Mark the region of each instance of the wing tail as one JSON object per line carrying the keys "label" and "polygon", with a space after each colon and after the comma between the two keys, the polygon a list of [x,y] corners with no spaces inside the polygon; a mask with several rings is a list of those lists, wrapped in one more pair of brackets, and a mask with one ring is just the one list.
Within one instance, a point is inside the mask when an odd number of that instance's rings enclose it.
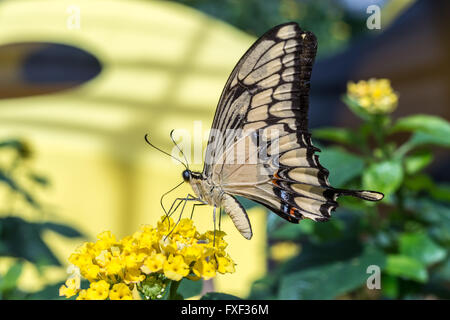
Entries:
{"label": "wing tail", "polygon": [[379,201],[383,199],[384,198],[384,194],[379,192],[374,191],[360,190],[351,190],[341,189],[337,189],[335,190],[338,196],[351,196],[370,201]]}

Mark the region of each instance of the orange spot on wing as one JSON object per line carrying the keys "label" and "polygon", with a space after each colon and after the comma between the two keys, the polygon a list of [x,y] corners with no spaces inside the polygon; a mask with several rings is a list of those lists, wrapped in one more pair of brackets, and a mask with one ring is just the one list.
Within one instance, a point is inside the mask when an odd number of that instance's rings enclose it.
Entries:
{"label": "orange spot on wing", "polygon": [[291,207],[289,213],[290,215],[295,217],[295,212],[297,209],[293,207]]}
{"label": "orange spot on wing", "polygon": [[279,186],[277,179],[278,181],[280,178],[278,174],[278,171],[276,171],[273,175],[274,178],[276,178],[271,180],[271,181],[274,185]]}

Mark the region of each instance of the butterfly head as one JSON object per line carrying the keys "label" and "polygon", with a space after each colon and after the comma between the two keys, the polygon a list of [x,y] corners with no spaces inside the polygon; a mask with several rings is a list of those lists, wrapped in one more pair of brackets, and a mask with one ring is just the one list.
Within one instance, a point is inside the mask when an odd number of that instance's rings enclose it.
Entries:
{"label": "butterfly head", "polygon": [[189,182],[191,178],[192,172],[189,170],[187,169],[183,171],[182,174],[183,179],[185,182]]}

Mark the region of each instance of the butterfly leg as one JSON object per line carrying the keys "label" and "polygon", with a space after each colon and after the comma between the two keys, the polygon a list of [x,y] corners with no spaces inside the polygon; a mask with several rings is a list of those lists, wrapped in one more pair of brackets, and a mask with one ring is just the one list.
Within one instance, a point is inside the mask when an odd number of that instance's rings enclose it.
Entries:
{"label": "butterfly leg", "polygon": [[213,211],[213,220],[214,230],[213,243],[213,247],[215,246],[215,242],[216,228],[216,208],[218,207],[214,206]]}
{"label": "butterfly leg", "polygon": [[[171,208],[168,213],[168,217],[169,217],[175,213],[180,206],[182,203],[183,205],[180,214],[174,226],[171,230],[166,236],[165,238],[167,238],[174,230],[180,221],[185,208],[188,201],[198,201],[198,199],[190,194],[189,194],[184,198],[176,198],[172,204]],[[173,208],[174,206],[177,201],[179,201],[177,205]]]}
{"label": "butterfly leg", "polygon": [[176,198],[172,203],[169,210],[164,212],[166,216],[163,220],[163,223],[167,217],[168,218],[174,214],[183,202],[192,201],[198,200],[195,197],[190,194],[188,194],[186,198]]}
{"label": "butterfly leg", "polygon": [[223,214],[222,207],[220,207],[219,216],[219,231],[221,231],[221,226],[222,216]]}
{"label": "butterfly leg", "polygon": [[193,205],[190,217],[191,221],[193,218],[194,211],[197,206],[202,206],[207,204],[205,203],[197,203],[193,204]]}

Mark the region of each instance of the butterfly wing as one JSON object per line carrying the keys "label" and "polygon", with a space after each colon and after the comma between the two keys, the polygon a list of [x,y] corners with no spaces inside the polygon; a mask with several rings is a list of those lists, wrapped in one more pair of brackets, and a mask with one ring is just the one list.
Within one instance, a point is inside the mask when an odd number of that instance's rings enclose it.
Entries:
{"label": "butterfly wing", "polygon": [[[256,41],[240,60],[232,72],[223,91],[215,114],[206,152],[203,174],[213,185],[220,186],[227,195],[240,195],[264,205],[272,211],[290,222],[298,223],[302,218],[308,218],[318,221],[328,220],[332,211],[337,207],[336,198],[340,195],[350,195],[370,200],[379,200],[384,196],[378,192],[334,189],[328,182],[328,170],[321,166],[315,152],[320,150],[311,144],[311,137],[307,129],[307,118],[310,76],[317,48],[316,37],[310,32],[301,30],[296,23],[288,23],[273,28]],[[243,209],[242,220],[248,220]]]}

